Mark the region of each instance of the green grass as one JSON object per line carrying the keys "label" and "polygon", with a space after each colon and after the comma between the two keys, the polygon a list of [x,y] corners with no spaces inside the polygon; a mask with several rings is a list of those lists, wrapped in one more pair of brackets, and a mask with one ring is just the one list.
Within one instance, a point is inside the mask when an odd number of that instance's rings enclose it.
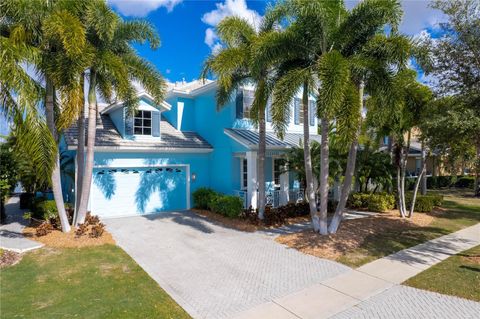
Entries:
{"label": "green grass", "polygon": [[367,237],[360,247],[347,252],[336,260],[351,267],[358,267],[374,260],[427,241],[462,229],[480,222],[480,199],[471,197],[467,190],[448,193],[446,190],[442,194],[446,196],[443,207],[447,211],[440,216],[436,216],[433,222],[428,227],[409,227],[391,231],[387,233],[374,234]]}
{"label": "green grass", "polygon": [[480,245],[453,256],[411,278],[404,283],[409,286],[422,289],[473,300],[480,301]]}
{"label": "green grass", "polygon": [[1,293],[0,318],[166,318],[190,318],[188,314],[179,306],[122,250],[116,246],[110,245],[75,249],[59,249],[45,248],[26,254],[19,264],[0,270]]}

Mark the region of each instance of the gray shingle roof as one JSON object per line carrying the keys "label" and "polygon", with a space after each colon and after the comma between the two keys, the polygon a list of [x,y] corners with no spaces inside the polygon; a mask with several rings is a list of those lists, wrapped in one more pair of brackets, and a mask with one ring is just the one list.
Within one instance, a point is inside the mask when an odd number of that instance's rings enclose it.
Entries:
{"label": "gray shingle roof", "polygon": [[[266,139],[267,147],[276,148],[288,148],[300,145],[300,140],[303,140],[303,134],[297,133],[286,133],[283,140],[279,139],[273,132],[266,132]],[[257,146],[259,142],[259,133],[255,131],[251,130],[243,129],[230,129],[228,128],[224,130],[228,135],[233,137],[239,140],[244,144],[248,146]],[[321,141],[321,137],[318,135],[310,135],[310,139],[319,142]]]}
{"label": "gray shingle roof", "polygon": [[[196,149],[212,149],[212,147],[208,142],[195,132],[183,132],[176,129],[162,117],[160,126],[161,140],[139,140],[123,139],[108,115],[101,115],[97,122],[97,131],[96,135],[95,146],[106,147],[146,148],[159,149],[181,148]],[[78,129],[76,124],[64,131],[65,140],[68,146],[77,146],[77,141]]]}

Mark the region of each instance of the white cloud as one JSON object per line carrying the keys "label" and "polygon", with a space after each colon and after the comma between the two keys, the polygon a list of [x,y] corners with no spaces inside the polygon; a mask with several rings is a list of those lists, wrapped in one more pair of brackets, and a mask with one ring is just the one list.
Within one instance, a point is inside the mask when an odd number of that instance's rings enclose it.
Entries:
{"label": "white cloud", "polygon": [[211,28],[207,28],[205,32],[205,37],[204,42],[210,47],[212,47],[218,39],[218,37],[214,30]]}
{"label": "white cloud", "polygon": [[225,0],[225,3],[216,3],[216,9],[206,13],[203,15],[202,20],[205,23],[211,26],[215,26],[224,18],[228,16],[237,16],[245,19],[255,26],[258,26],[262,18],[255,10],[248,9],[247,5],[245,0]]}
{"label": "white cloud", "polygon": [[[418,33],[427,28],[434,28],[438,26],[438,23],[445,20],[445,16],[440,11],[429,6],[430,2],[429,0],[402,0],[401,2],[403,11],[404,11],[403,19],[400,25],[400,31],[409,35],[413,35]],[[346,5],[347,9],[351,9],[358,4],[361,0],[347,0]]]}
{"label": "white cloud", "polygon": [[156,10],[161,7],[165,7],[169,12],[178,4],[184,0],[108,0],[108,3],[117,10],[124,16],[145,17],[151,12]]}
{"label": "white cloud", "polygon": [[170,69],[166,69],[165,73],[168,74],[172,73],[171,72],[171,70]]}
{"label": "white cloud", "polygon": [[254,10],[248,9],[247,4],[245,0],[226,0],[222,3],[216,3],[216,9],[206,13],[202,16],[201,20],[211,27],[206,29],[204,42],[211,48],[213,53],[217,52],[222,48],[217,35],[212,27],[217,26],[220,21],[226,17],[231,16],[237,16],[245,19],[256,28],[258,27],[262,19],[261,15]]}

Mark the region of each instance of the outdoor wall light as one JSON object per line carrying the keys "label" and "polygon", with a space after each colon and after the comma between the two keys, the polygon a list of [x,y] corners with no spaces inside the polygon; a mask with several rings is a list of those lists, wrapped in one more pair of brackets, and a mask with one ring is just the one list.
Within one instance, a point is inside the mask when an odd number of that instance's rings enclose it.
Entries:
{"label": "outdoor wall light", "polygon": [[196,175],[195,173],[192,173],[191,178],[192,181],[195,181],[197,176]]}

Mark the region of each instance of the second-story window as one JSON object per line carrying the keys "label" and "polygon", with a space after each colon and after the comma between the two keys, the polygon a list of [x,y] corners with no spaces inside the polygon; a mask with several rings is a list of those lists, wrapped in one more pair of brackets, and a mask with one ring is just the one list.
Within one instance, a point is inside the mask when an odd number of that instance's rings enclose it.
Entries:
{"label": "second-story window", "polygon": [[314,126],[315,125],[316,109],[316,105],[315,101],[311,100],[309,100],[309,122],[310,126]]}
{"label": "second-story window", "polygon": [[141,111],[137,111],[134,117],[134,134],[137,135],[151,135],[152,133],[152,113],[151,111],[147,111],[139,110]]}
{"label": "second-story window", "polygon": [[251,118],[250,112],[254,99],[254,91],[252,90],[243,89],[243,118]]}
{"label": "second-story window", "polygon": [[294,98],[294,124],[299,125],[299,124],[303,124],[304,117],[302,104],[300,98]]}

